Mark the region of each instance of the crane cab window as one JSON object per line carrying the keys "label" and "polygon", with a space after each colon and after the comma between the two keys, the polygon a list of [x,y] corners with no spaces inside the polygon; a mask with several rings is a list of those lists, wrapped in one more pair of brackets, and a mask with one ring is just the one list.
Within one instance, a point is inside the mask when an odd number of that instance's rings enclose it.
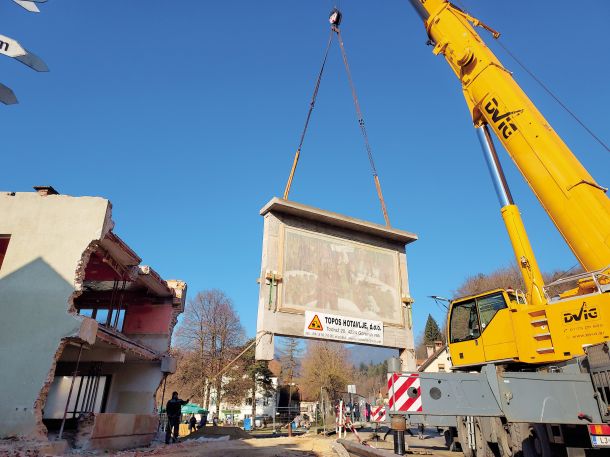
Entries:
{"label": "crane cab window", "polygon": [[506,301],[502,292],[498,292],[489,295],[483,296],[460,303],[456,303],[452,306],[450,324],[450,339],[451,343],[470,340],[478,338],[489,324],[498,311],[507,307]]}
{"label": "crane cab window", "polygon": [[507,308],[507,306],[503,293],[499,292],[488,296],[480,297],[476,300],[478,307],[481,329],[484,330],[491,321],[497,312],[502,309]]}
{"label": "crane cab window", "polygon": [[454,304],[451,311],[450,328],[450,333],[451,343],[470,340],[478,338],[480,335],[480,330],[478,317],[475,300],[471,300],[462,303]]}

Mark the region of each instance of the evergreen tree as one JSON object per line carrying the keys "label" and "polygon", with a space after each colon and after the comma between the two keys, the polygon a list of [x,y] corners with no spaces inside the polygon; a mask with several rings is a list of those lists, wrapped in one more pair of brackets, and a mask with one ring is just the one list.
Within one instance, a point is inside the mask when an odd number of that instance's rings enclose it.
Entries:
{"label": "evergreen tree", "polygon": [[429,314],[427,320],[424,332],[424,344],[432,344],[436,341],[444,339],[443,335],[435,319]]}
{"label": "evergreen tree", "polygon": [[[255,346],[252,346],[242,357],[240,361],[240,368],[239,373],[243,373],[242,380],[246,382],[246,390],[249,390],[252,408],[252,415],[253,421],[257,414],[257,400],[256,396],[257,392],[263,396],[268,398],[273,396],[275,389],[273,385],[272,379],[274,375],[269,368],[267,361],[255,361]],[[246,346],[252,343],[253,338],[244,345]],[[239,394],[243,396],[243,389]]]}

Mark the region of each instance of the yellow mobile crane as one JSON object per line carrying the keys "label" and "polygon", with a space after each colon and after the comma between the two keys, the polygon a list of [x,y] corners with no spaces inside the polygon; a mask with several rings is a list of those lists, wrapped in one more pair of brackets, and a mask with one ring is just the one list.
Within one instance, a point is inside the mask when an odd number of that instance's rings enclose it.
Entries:
{"label": "yellow mobile crane", "polygon": [[[610,202],[603,187],[588,173],[476,32],[473,26],[485,26],[478,20],[444,0],[412,0],[425,21],[428,34],[434,45],[433,53],[443,55],[462,84],[462,89],[480,139],[502,207],[501,211],[526,288],[524,295],[497,291],[453,302],[449,316],[450,351],[455,366],[474,366],[494,361],[512,361],[533,364],[563,361],[583,354],[583,347],[610,340],[610,296],[605,291],[610,282]],[[578,280],[573,289],[550,295],[552,289],[546,288],[517,207],[513,202],[489,133],[490,128],[504,146],[586,272]],[[594,324],[595,331],[580,332],[569,330],[585,322]]]}
{"label": "yellow mobile crane", "polygon": [[[608,343],[610,336],[610,202],[606,194],[607,189],[598,184],[577,159],[477,33],[474,27],[484,27],[497,38],[500,34],[446,0],[409,0],[424,22],[434,54],[443,56],[459,80],[501,205],[501,211],[525,285],[525,291],[499,289],[452,301],[448,316],[448,342],[454,373],[419,373],[419,388],[414,384],[404,395],[421,398],[421,413],[431,425],[434,417],[456,417],[457,433],[465,455],[512,455],[535,456],[574,455],[575,449],[610,447],[610,361]],[[491,130],[504,146],[584,269],[584,273],[545,285],[517,207],[513,201],[494,147]],[[408,414],[412,423],[418,420],[413,411],[402,411],[394,405],[389,414]],[[389,383],[390,404],[399,405],[401,392],[395,392]],[[395,360],[390,365],[390,372],[400,372]]]}

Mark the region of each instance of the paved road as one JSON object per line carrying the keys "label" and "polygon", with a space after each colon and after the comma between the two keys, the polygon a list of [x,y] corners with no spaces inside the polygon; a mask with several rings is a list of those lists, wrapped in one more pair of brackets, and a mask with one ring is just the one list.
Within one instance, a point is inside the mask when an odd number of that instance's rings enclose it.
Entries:
{"label": "paved road", "polygon": [[[460,452],[451,452],[446,449],[443,435],[438,433],[435,429],[426,429],[424,435],[424,439],[419,439],[414,428],[412,431],[417,436],[411,436],[406,433],[406,442],[410,450],[425,452],[426,455],[460,457],[464,455]],[[393,450],[393,436],[389,433],[384,441],[383,438],[385,434],[385,429],[380,435],[381,440],[374,440],[372,431],[369,429],[363,429],[357,433],[361,439],[366,441],[371,445],[378,448],[383,449]],[[345,439],[357,441],[357,439],[353,434],[349,433]]]}

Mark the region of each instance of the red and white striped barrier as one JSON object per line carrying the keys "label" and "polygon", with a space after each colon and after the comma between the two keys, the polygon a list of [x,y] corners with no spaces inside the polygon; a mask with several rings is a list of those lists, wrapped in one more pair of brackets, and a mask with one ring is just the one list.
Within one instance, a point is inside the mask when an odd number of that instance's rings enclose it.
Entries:
{"label": "red and white striped barrier", "polygon": [[389,407],[391,411],[412,412],[421,412],[422,408],[421,391],[419,373],[402,374],[394,373],[388,376],[388,387]]}
{"label": "red and white striped barrier", "polygon": [[383,406],[372,406],[371,409],[371,421],[374,422],[385,422],[386,420],[386,409],[385,405],[381,405]]}

